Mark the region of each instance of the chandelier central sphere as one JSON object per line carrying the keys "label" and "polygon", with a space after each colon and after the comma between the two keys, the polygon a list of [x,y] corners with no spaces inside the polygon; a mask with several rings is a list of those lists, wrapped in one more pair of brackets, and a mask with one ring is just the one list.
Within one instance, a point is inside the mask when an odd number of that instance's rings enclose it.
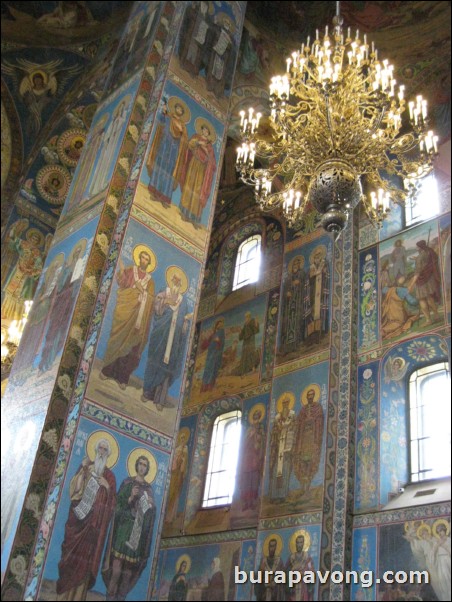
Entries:
{"label": "chandelier central sphere", "polygon": [[287,73],[272,78],[270,89],[270,111],[271,139],[264,139],[257,133],[262,115],[251,108],[240,113],[242,144],[237,153],[237,167],[242,181],[254,187],[256,198],[262,209],[269,211],[281,206],[290,227],[299,228],[303,226],[304,216],[311,205],[320,215],[320,226],[338,236],[343,229],[352,210],[361,202],[371,222],[379,227],[390,211],[390,201],[402,204],[413,187],[413,181],[422,178],[431,171],[437,151],[437,136],[428,128],[427,101],[420,96],[407,104],[404,97],[404,85],[398,86],[394,76],[394,67],[386,60],[380,60],[373,43],[369,45],[365,34],[362,39],[358,30],[352,34],[350,27],[345,34],[338,1],[332,31],[327,26],[322,37],[317,29],[315,40],[311,43],[310,38],[286,60]]}

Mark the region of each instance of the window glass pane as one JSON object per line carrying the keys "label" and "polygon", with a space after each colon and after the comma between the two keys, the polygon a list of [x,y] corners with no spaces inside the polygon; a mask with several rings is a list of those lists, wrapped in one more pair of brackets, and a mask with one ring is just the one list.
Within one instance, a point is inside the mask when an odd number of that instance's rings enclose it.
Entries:
{"label": "window glass pane", "polygon": [[261,235],[256,234],[242,242],[238,250],[234,274],[233,287],[233,291],[243,286],[257,281],[259,277],[261,252]]}
{"label": "window glass pane", "polygon": [[406,225],[409,226],[417,222],[429,219],[439,214],[439,200],[438,189],[436,179],[433,174],[431,174],[418,181],[417,186],[417,194],[416,192],[414,203],[410,203],[408,199],[405,205],[405,209]]}
{"label": "window glass pane", "polygon": [[410,399],[411,477],[413,481],[432,478],[437,478],[450,475],[451,469],[451,430],[450,425],[451,411],[450,376],[447,363],[441,363],[419,369],[410,376]]}
{"label": "window glass pane", "polygon": [[203,502],[203,507],[210,507],[218,505],[231,503],[235,485],[236,465],[237,465],[240,437],[241,421],[241,411],[233,411],[219,416],[215,421],[212,436]]}

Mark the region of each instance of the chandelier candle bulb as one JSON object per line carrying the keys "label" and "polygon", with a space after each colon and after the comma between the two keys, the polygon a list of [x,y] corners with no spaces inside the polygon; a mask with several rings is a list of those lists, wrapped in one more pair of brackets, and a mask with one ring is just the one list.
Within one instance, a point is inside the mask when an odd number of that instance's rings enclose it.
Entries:
{"label": "chandelier candle bulb", "polygon": [[427,102],[426,100],[422,100],[421,104],[422,106],[422,114],[424,121],[427,117]]}

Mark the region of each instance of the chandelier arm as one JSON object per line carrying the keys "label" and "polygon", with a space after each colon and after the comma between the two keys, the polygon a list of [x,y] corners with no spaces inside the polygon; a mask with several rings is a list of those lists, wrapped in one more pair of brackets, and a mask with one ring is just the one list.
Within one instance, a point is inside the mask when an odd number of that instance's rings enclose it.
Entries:
{"label": "chandelier arm", "polygon": [[329,94],[325,92],[324,98],[325,96],[326,113],[327,125],[329,133],[331,140],[331,144],[333,153],[335,154],[337,153],[337,149],[335,144],[335,140],[334,129],[331,116],[331,109],[329,99]]}

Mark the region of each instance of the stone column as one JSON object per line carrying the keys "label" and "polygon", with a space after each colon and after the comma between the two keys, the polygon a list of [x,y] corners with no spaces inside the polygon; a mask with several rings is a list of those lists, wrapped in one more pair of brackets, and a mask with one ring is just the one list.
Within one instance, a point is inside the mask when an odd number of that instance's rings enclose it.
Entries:
{"label": "stone column", "polygon": [[114,600],[130,595],[145,600],[159,539],[160,516],[167,486],[168,468],[184,382],[184,367],[193,329],[225,138],[230,96],[246,2],[136,3],[133,8],[111,68],[103,100],[99,104],[39,283],[35,301],[2,404],[2,434],[11,443],[2,458],[2,487],[7,493],[5,524],[2,517],[2,572],[5,567],[3,599],[84,599],[91,588]]}

